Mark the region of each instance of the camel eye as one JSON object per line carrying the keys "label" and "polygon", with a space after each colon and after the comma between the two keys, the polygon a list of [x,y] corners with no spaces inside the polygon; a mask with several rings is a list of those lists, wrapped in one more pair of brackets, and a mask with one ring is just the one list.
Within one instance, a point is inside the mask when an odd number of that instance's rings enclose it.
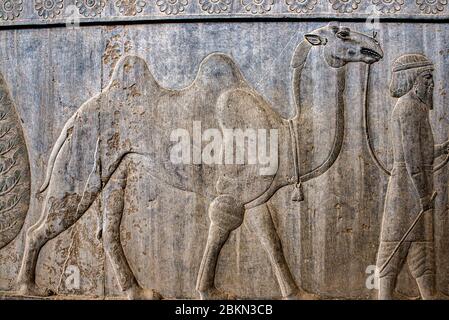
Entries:
{"label": "camel eye", "polygon": [[350,35],[349,31],[343,30],[336,33],[336,34],[338,38],[342,39],[346,40],[344,39],[349,39]]}

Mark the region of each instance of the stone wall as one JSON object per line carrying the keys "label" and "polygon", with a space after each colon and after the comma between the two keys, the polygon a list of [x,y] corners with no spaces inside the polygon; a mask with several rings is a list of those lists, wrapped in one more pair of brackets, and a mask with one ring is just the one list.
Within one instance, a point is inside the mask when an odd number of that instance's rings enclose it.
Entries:
{"label": "stone wall", "polygon": [[[10,194],[23,195],[14,211],[0,212],[1,228],[12,218],[21,226],[12,235],[0,234],[7,243],[0,251],[0,288],[5,296],[20,297],[16,283],[23,258],[28,229],[44,217],[39,229],[43,236],[61,215],[62,232],[41,245],[36,267],[36,285],[50,289],[59,298],[75,296],[98,298],[127,297],[117,278],[127,278],[107,255],[121,250],[140,287],[155,290],[164,298],[200,298],[196,285],[211,223],[210,205],[222,192],[214,189],[219,178],[231,176],[236,186],[232,198],[215,204],[225,221],[212,236],[218,237],[224,226],[243,214],[241,208],[257,198],[274,185],[276,190],[252,214],[261,216],[252,220],[245,213],[243,224],[231,232],[219,255],[215,275],[216,287],[239,298],[282,298],[292,293],[288,286],[297,286],[321,299],[376,299],[379,292],[371,286],[372,267],[376,262],[389,177],[373,162],[364,132],[369,131],[374,152],[389,171],[393,166],[392,126],[390,120],[396,101],[389,92],[393,61],[405,54],[425,54],[434,64],[433,110],[429,112],[435,145],[448,140],[449,27],[446,22],[449,12],[446,0],[387,1],[349,0],[290,0],[108,1],[104,0],[42,1],[0,0],[0,71],[4,79],[2,107],[9,106],[18,118],[0,126],[23,132],[18,165],[26,176],[28,161],[31,174],[20,181],[21,193],[9,190],[11,179],[0,183],[1,205],[7,210]],[[203,164],[176,171],[161,154],[166,152],[171,129],[191,127],[194,120],[202,121],[204,129],[228,127],[279,129],[279,174],[261,178],[245,168],[241,172],[232,165],[231,173]],[[295,89],[292,57],[305,35],[326,25],[337,20],[340,32],[344,26],[371,37],[374,29],[383,52],[383,59],[370,65],[370,77],[367,89],[368,64],[354,61],[336,69],[325,62],[326,46],[312,47],[303,68],[299,88],[300,117],[296,133],[298,159],[289,147],[295,138],[288,134],[288,119],[295,116]],[[433,222],[437,289],[449,295],[449,265],[448,170],[446,165],[434,174],[435,206]],[[330,153],[338,127],[345,124],[342,148],[332,166],[323,174],[302,184],[304,201],[292,201],[296,183],[294,161],[302,174],[320,165]],[[223,75],[234,74],[240,69],[241,82],[224,81],[229,90],[241,90],[251,97],[229,98],[221,110],[218,94],[227,96],[213,85]],[[399,298],[417,298],[421,294],[406,264],[399,276],[396,291]],[[345,69],[344,118],[336,121],[339,72]],[[47,190],[38,192],[49,169],[52,152],[60,135],[65,141],[56,159]],[[204,81],[197,74],[204,59],[214,53],[223,53],[231,60],[206,60]],[[108,232],[105,221],[120,226],[120,247],[109,248],[118,235]],[[138,62],[125,60],[138,55],[148,66],[151,77]],[[92,202],[84,209],[85,193],[92,188]],[[121,209],[122,218],[113,220],[107,214]],[[368,107],[369,129],[364,124],[364,107]],[[285,277],[285,266],[292,273],[293,283]],[[340,54],[339,47],[329,39],[335,54]],[[72,204],[67,195],[82,196]],[[236,117],[227,115],[226,106],[236,112]],[[344,45],[360,45],[352,38]],[[446,159],[444,155],[435,160],[435,165]],[[220,70],[221,62],[232,67]],[[0,141],[6,151],[8,141]],[[114,181],[120,188],[109,187]],[[417,216],[418,208],[409,215]]]}

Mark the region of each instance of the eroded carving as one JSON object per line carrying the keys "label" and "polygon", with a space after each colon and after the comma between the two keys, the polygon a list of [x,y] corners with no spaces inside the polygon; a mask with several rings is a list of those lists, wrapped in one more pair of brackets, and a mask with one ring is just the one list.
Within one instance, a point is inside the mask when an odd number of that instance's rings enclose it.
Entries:
{"label": "eroded carving", "polygon": [[21,124],[13,103],[6,83],[2,75],[0,75],[0,249],[4,247],[16,237],[22,228],[28,210],[30,198],[30,170],[27,149],[22,130]]}
{"label": "eroded carving", "polygon": [[341,13],[351,13],[356,10],[357,10],[361,2],[361,0],[330,0],[328,1],[332,4],[332,8],[337,11]]}
{"label": "eroded carving", "polygon": [[[103,227],[105,248],[121,288],[129,298],[159,298],[157,292],[141,288],[129,267],[118,234],[123,208],[123,194],[126,187],[126,177],[132,162],[144,162],[148,174],[174,187],[202,195],[210,201],[209,212],[210,223],[208,239],[198,275],[197,289],[203,299],[230,298],[229,294],[219,291],[215,286],[215,272],[220,252],[230,233],[241,225],[246,213],[250,229],[254,231],[269,256],[284,298],[298,298],[310,296],[298,288],[286,262],[280,241],[266,203],[282,186],[306,181],[323,173],[333,164],[341,150],[343,131],[345,76],[344,66],[350,62],[373,63],[381,59],[383,53],[378,42],[371,37],[337,25],[329,25],[309,33],[297,48],[292,59],[294,92],[297,105],[297,115],[291,119],[282,119],[260,95],[247,82],[231,57],[218,53],[211,54],[202,61],[194,82],[183,90],[170,90],[162,87],[156,82],[144,60],[134,56],[127,56],[121,59],[116,66],[110,83],[105,90],[82,105],[66,124],[51,153],[47,168],[47,175],[40,192],[47,192],[40,221],[28,230],[24,256],[18,280],[21,295],[45,295],[50,293],[35,284],[36,261],[42,246],[75,223],[87,210],[101,192],[109,199],[104,210]],[[260,164],[245,164],[236,166],[172,163],[170,159],[170,132],[175,128],[185,128],[188,121],[200,121],[212,128],[261,128],[278,130],[280,143],[278,171],[268,175],[259,175]],[[337,124],[333,148],[323,164],[307,173],[300,173],[291,155],[298,155],[296,133],[301,123],[299,115],[299,81],[311,47],[322,48],[326,65],[337,69]],[[220,181],[226,181],[226,188],[222,189]],[[85,150],[79,153],[81,144]],[[80,167],[79,163],[91,164]],[[167,108],[171,109],[170,113],[164,112]],[[78,161],[70,161],[75,156]]]}
{"label": "eroded carving", "polygon": [[160,11],[168,15],[176,15],[180,13],[184,12],[189,3],[188,0],[171,0],[173,1],[167,0],[157,0],[156,3]]}
{"label": "eroded carving", "polygon": [[420,10],[425,13],[430,14],[436,14],[439,12],[443,11],[448,2],[447,0],[416,0],[416,2]]}
{"label": "eroded carving", "polygon": [[218,14],[223,12],[227,12],[230,8],[232,3],[232,0],[199,0],[199,4],[200,4],[202,10],[209,13],[210,14]]}
{"label": "eroded carving", "polygon": [[95,17],[101,14],[106,4],[106,0],[75,0],[75,4],[78,8],[80,14],[86,17]]}
{"label": "eroded carving", "polygon": [[115,3],[116,7],[119,8],[119,12],[124,15],[129,16],[134,16],[138,13],[141,13],[145,7],[147,3],[143,0],[117,0]]}
{"label": "eroded carving", "polygon": [[251,12],[253,14],[263,14],[268,12],[271,11],[272,7],[274,4],[274,0],[240,0],[244,8],[247,12]]}
{"label": "eroded carving", "polygon": [[299,13],[305,13],[313,10],[318,2],[318,0],[285,0],[285,2],[288,7],[289,11]]}
{"label": "eroded carving", "polygon": [[35,0],[35,10],[37,11],[38,15],[46,19],[49,18],[55,18],[55,17],[60,15],[64,6],[64,1],[62,0]]}
{"label": "eroded carving", "polygon": [[0,17],[4,20],[13,20],[19,17],[21,13],[23,10],[23,0],[3,0],[1,1],[0,2]]}
{"label": "eroded carving", "polygon": [[404,0],[372,0],[372,2],[376,7],[376,9],[384,13],[394,13],[400,11],[402,7],[404,4]]}
{"label": "eroded carving", "polygon": [[105,10],[108,0],[74,0],[67,2],[60,0],[32,0],[34,9],[23,11],[23,0],[0,0],[0,23],[5,25],[21,16],[21,23],[32,23],[37,19],[46,19],[39,22],[43,24],[54,24],[54,18],[73,20],[73,10],[64,10],[60,7],[74,5],[77,17],[81,20],[92,20],[105,21],[118,15],[127,16],[126,20],[152,19],[163,16],[167,19],[176,19],[180,16],[201,15],[203,19],[218,18],[225,13],[234,14],[251,13],[251,15],[282,17],[286,15],[293,16],[299,14],[318,16],[327,19],[332,12],[337,12],[343,14],[351,13],[353,18],[359,19],[367,17],[371,8],[376,8],[376,16],[396,19],[397,15],[406,15],[411,20],[418,19],[422,14],[429,15],[435,15],[434,19],[443,19],[448,16],[447,0],[415,0],[407,2],[403,0],[330,0],[281,0],[278,4],[273,0],[195,0],[193,4],[187,0],[158,0],[154,1],[138,0],[110,0],[112,10]]}

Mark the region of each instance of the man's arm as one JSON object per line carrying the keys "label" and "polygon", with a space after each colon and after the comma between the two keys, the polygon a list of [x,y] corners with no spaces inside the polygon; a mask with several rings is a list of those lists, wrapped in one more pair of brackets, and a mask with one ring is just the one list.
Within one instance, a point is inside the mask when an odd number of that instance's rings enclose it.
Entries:
{"label": "man's arm", "polygon": [[411,108],[406,107],[401,110],[399,117],[401,128],[403,152],[407,170],[412,180],[419,197],[422,208],[425,209],[430,205],[430,198],[431,190],[428,189],[426,174],[422,157],[422,149],[420,136],[421,132],[422,114],[416,112]]}
{"label": "man's arm", "polygon": [[444,143],[435,145],[434,148],[435,152],[434,153],[434,157],[437,158],[441,156],[442,155],[448,154],[449,150],[448,151],[449,145],[449,140],[445,142]]}

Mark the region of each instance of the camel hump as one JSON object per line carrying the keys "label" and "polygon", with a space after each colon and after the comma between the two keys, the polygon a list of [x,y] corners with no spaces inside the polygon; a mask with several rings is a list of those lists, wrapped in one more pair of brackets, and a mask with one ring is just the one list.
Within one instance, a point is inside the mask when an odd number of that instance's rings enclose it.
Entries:
{"label": "camel hump", "polygon": [[221,124],[230,126],[232,128],[240,126],[251,128],[277,128],[280,124],[282,122],[280,116],[272,109],[270,105],[262,96],[252,89],[244,88],[236,88],[225,92],[219,96],[216,107]]}
{"label": "camel hump", "polygon": [[206,87],[210,90],[217,91],[221,91],[246,84],[245,80],[239,68],[230,56],[222,53],[212,53],[203,59],[200,65],[195,82],[199,87]]}
{"label": "camel hump", "polygon": [[140,57],[132,55],[128,55],[120,59],[116,65],[110,82],[108,88],[109,89],[116,89],[120,91],[125,90],[132,90],[134,94],[152,94],[159,90],[160,87],[150,70],[146,61]]}
{"label": "camel hump", "polygon": [[[224,140],[233,145],[236,149],[229,154],[229,149],[224,149],[225,163],[241,165],[220,166],[217,181],[215,187],[218,193],[231,195],[245,203],[249,203],[263,194],[270,186],[278,169],[278,155],[277,151],[278,141],[278,134],[281,124],[280,118],[270,109],[268,104],[262,97],[252,90],[238,88],[234,90],[228,90],[219,97],[217,105],[217,116],[219,125],[223,133]],[[266,162],[253,153],[256,148],[266,150],[269,146],[270,152],[267,156],[270,160]]]}

